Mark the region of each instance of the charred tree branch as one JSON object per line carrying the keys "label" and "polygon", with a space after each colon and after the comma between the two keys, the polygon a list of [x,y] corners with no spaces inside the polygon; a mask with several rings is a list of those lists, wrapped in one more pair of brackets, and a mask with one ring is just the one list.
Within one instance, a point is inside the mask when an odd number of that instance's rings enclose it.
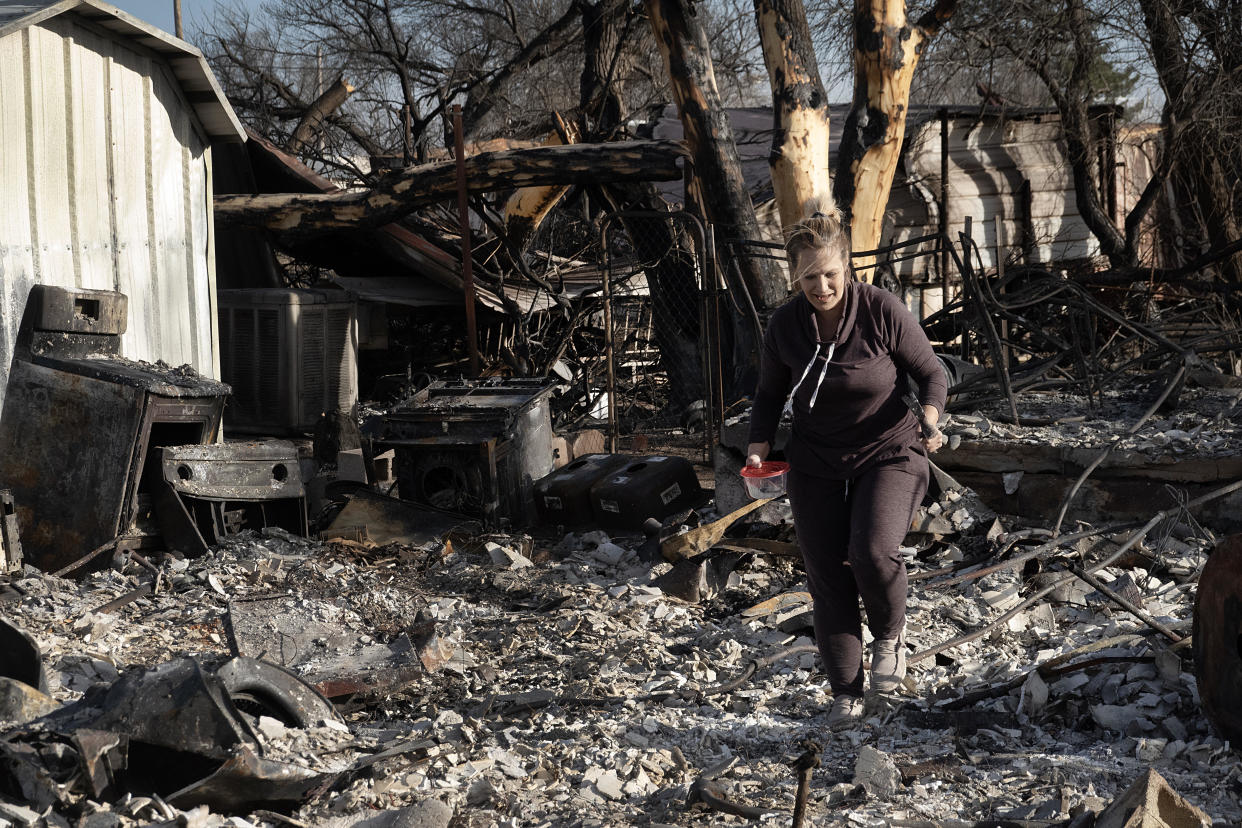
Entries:
{"label": "charred tree branch", "polygon": [[343,78],[339,78],[312,103],[299,122],[286,145],[288,151],[295,154],[300,152],[319,130],[327,117],[339,108],[354,90]]}

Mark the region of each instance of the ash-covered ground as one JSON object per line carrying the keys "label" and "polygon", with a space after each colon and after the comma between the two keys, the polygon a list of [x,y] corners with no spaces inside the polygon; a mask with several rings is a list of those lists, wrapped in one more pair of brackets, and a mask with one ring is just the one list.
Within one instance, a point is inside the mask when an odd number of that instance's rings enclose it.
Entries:
{"label": "ash-covered ground", "polygon": [[[935,820],[1007,819],[1054,825],[1085,809],[1099,810],[1150,766],[1222,826],[1242,823],[1242,765],[1237,754],[1213,734],[1200,709],[1188,647],[1178,648],[1077,581],[989,634],[912,665],[908,692],[869,700],[866,723],[838,733],[825,727],[831,697],[815,656],[804,653],[764,665],[732,692],[716,692],[752,662],[809,640],[809,617],[798,595],[755,609],[762,601],[806,589],[800,567],[789,556],[752,553],[721,574],[720,590],[693,604],[668,596],[652,582],[672,565],[641,561],[635,551],[641,539],[608,539],[600,533],[551,537],[459,535],[443,546],[366,548],[352,543],[307,541],[274,531],[245,535],[196,561],[162,561],[159,590],[108,615],[91,611],[152,578],[138,567],[93,574],[79,584],[26,570],[4,591],[0,614],[31,633],[45,650],[53,697],[63,704],[133,668],[151,667],[180,655],[227,655],[226,608],[249,598],[280,596],[301,614],[336,631],[322,648],[389,642],[415,628],[434,627],[445,656],[399,690],[359,694],[340,702],[349,733],[329,724],[299,731],[263,719],[257,728],[272,751],[324,772],[326,785],[293,811],[225,814],[202,807],[182,813],[149,797],[75,798],[72,811],[105,825],[445,825],[470,826],[789,825],[798,782],[790,765],[811,738],[822,748],[822,766],[813,772],[808,815],[812,824],[875,826]],[[1196,581],[1212,543],[1193,522],[1172,521],[1101,578],[1140,598],[1149,614],[1188,635]],[[940,588],[933,577],[912,582],[908,630],[912,654],[978,629],[1020,601],[1041,574],[1026,567]],[[1005,542],[1006,536],[985,540],[981,525],[959,536],[923,537],[911,552],[911,574],[947,567]],[[696,801],[705,780],[717,796],[763,816],[731,816]],[[1101,642],[1107,644],[1037,676],[1032,668]],[[952,700],[972,691],[1009,685],[992,696],[950,709]],[[768,525],[750,531],[787,540],[788,528]],[[392,813],[433,799],[447,808]]]}

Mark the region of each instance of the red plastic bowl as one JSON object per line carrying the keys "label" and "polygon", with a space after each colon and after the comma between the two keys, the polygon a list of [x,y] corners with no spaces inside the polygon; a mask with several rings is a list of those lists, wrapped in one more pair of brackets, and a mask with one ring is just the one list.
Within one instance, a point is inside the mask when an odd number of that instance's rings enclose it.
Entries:
{"label": "red plastic bowl", "polygon": [[785,495],[787,477],[790,466],[787,462],[777,461],[767,461],[755,466],[744,466],[741,471],[748,494],[753,499],[761,499],[779,497]]}

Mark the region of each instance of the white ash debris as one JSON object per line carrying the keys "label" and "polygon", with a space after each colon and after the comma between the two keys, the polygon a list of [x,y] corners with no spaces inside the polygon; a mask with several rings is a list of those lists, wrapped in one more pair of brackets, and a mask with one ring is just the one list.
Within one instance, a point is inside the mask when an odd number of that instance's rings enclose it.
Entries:
{"label": "white ash debris", "polygon": [[[1102,450],[1128,431],[1142,417],[1163,387],[1158,384],[1142,393],[1130,388],[1102,392],[1095,403],[1085,397],[1060,393],[1022,392],[1016,400],[1022,420],[1039,424],[1013,425],[1006,403],[994,403],[982,409],[949,415],[940,426],[955,449],[960,442],[1010,442],[1034,445]],[[1141,453],[1153,458],[1169,456],[1228,457],[1242,453],[1242,389],[1184,388],[1173,411],[1154,415],[1135,434],[1124,437],[1117,446],[1118,451]]]}
{"label": "white ash debris", "polygon": [[[560,538],[462,537],[423,549],[298,540],[273,532],[244,536],[197,560],[161,564],[162,588],[104,616],[90,611],[137,587],[138,573],[99,572],[78,583],[27,572],[15,580],[0,613],[28,630],[44,646],[57,700],[66,702],[133,665],[151,666],[181,655],[226,654],[224,615],[230,601],[276,594],[293,599],[323,622],[383,644],[429,618],[462,656],[395,692],[342,701],[348,732],[329,722],[304,731],[260,718],[260,736],[278,755],[349,772],[292,814],[302,825],[361,825],[404,808],[425,808],[462,826],[728,825],[746,822],[686,802],[694,783],[708,772],[729,801],[766,812],[755,824],[788,825],[798,782],[788,764],[808,736],[824,745],[822,767],[814,772],[808,813],[815,824],[881,825],[900,819],[1066,819],[1075,806],[1101,808],[1151,765],[1181,794],[1225,825],[1242,821],[1242,770],[1236,753],[1212,734],[1200,710],[1187,650],[1173,651],[1131,616],[1084,591],[1068,591],[1065,602],[1036,606],[983,638],[911,665],[917,693],[869,700],[864,722],[834,734],[825,725],[832,698],[814,655],[804,654],[763,667],[731,693],[710,693],[780,647],[810,644],[804,577],[790,558],[755,553],[713,598],[694,605],[670,597],[652,584],[670,565],[644,563],[636,552],[642,540],[593,532]],[[1003,572],[945,589],[923,579],[912,583],[908,636],[914,653],[976,629],[1029,591],[1020,572]],[[1183,536],[1180,547],[1161,546],[1150,569],[1114,568],[1099,573],[1103,581],[1131,580],[1150,614],[1181,630],[1187,626],[1205,543]],[[131,803],[99,803],[125,827],[161,820],[204,826],[285,824],[263,813],[229,817],[201,809],[158,816]],[[1085,657],[1100,662],[1088,670],[1034,676],[1033,667],[1107,638],[1117,640]],[[962,559],[962,549],[943,543],[925,548],[912,573]],[[964,693],[1012,683],[1012,687],[957,711],[943,705]]]}

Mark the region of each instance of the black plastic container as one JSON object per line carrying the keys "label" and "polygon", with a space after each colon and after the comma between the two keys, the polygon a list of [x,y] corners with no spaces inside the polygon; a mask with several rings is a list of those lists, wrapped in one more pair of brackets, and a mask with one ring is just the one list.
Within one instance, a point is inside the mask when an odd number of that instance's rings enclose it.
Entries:
{"label": "black plastic container", "polygon": [[662,519],[678,511],[698,506],[703,502],[704,494],[692,464],[684,458],[659,455],[649,455],[629,458],[630,462],[604,477],[591,488],[591,502],[594,518],[600,527],[625,530],[640,530],[644,522],[651,518]]}
{"label": "black plastic container", "polygon": [[625,455],[601,453],[586,455],[573,461],[536,482],[535,487],[535,499],[540,518],[544,524],[574,527],[593,524],[595,520],[591,499],[591,488],[600,480],[630,463],[635,458]]}

